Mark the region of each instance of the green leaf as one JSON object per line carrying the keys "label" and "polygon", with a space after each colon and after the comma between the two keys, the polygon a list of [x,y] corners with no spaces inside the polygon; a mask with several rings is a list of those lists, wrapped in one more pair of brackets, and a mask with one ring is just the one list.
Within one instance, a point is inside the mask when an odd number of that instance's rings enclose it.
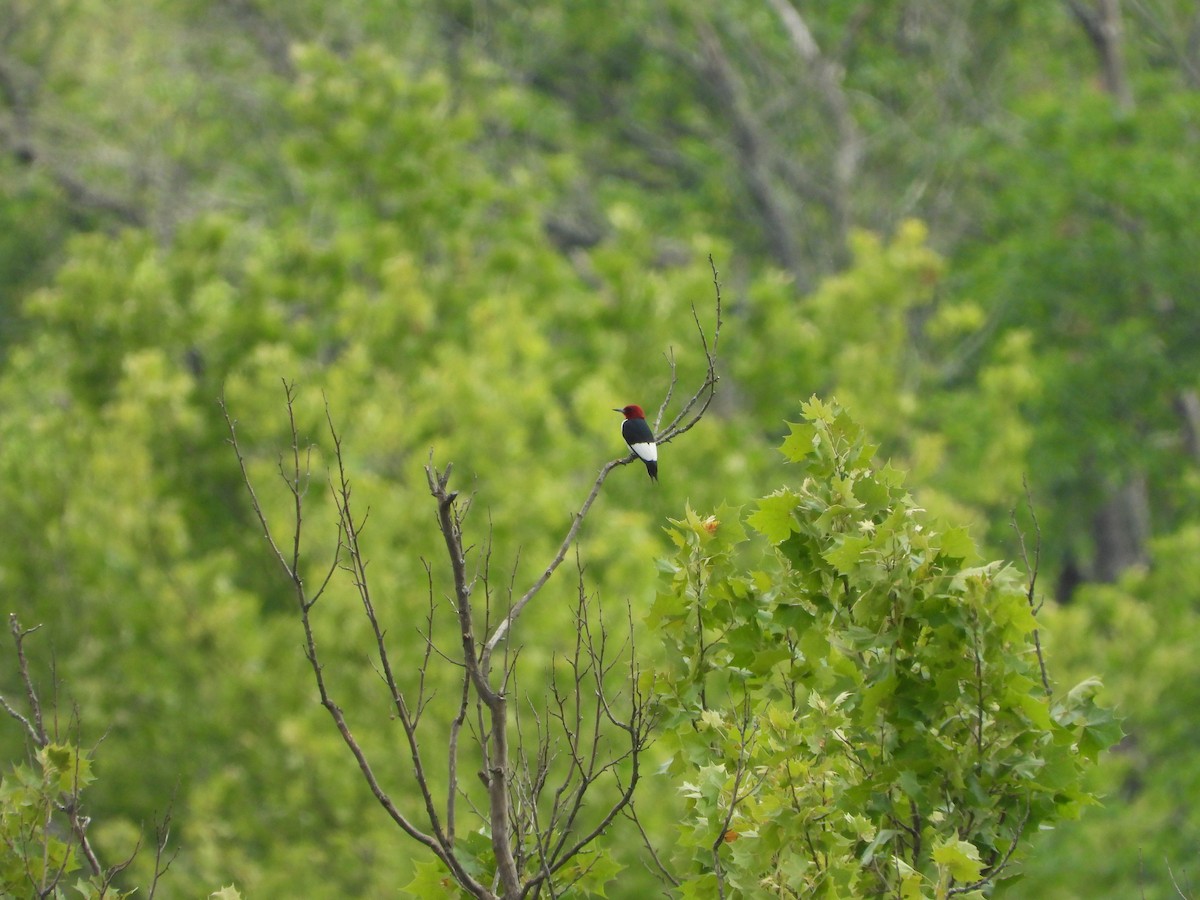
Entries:
{"label": "green leaf", "polygon": [[786,539],[795,529],[794,511],[798,501],[798,495],[787,489],[781,489],[758,501],[758,508],[746,519],[749,525],[773,543],[778,543]]}
{"label": "green leaf", "polygon": [[980,860],[978,848],[968,841],[956,840],[936,846],[933,853],[934,861],[947,868],[957,881],[969,883],[979,880],[985,864]]}
{"label": "green leaf", "polygon": [[417,861],[413,866],[415,873],[413,879],[400,888],[403,892],[420,900],[432,900],[432,898],[458,898],[463,896],[462,891],[443,865],[437,861]]}
{"label": "green leaf", "polygon": [[787,422],[790,433],[779,448],[780,452],[789,460],[793,462],[800,462],[813,453],[817,430],[813,425],[805,423],[797,423]]}
{"label": "green leaf", "polygon": [[836,546],[822,554],[824,558],[834,566],[840,574],[847,575],[852,574],[862,561],[863,551],[872,544],[872,539],[865,536],[838,536]]}
{"label": "green leaf", "polygon": [[976,565],[979,561],[978,552],[967,528],[957,526],[948,529],[941,534],[939,545],[941,555],[946,558],[959,560],[965,565]]}

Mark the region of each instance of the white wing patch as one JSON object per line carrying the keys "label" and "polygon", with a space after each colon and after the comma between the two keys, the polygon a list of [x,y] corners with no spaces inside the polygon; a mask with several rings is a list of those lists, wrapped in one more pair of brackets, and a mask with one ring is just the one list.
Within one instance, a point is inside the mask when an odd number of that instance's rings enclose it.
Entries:
{"label": "white wing patch", "polygon": [[642,442],[629,445],[634,454],[644,461],[657,461],[657,445],[653,443]]}

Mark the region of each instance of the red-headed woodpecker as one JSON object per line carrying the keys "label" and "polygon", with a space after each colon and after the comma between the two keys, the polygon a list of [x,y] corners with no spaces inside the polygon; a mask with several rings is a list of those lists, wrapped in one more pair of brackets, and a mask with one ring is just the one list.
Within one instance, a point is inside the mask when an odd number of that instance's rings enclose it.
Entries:
{"label": "red-headed woodpecker", "polygon": [[623,414],[625,418],[621,428],[622,436],[634,454],[643,461],[652,480],[657,481],[657,447],[653,433],[645,418],[644,412],[639,405],[628,405],[615,411]]}

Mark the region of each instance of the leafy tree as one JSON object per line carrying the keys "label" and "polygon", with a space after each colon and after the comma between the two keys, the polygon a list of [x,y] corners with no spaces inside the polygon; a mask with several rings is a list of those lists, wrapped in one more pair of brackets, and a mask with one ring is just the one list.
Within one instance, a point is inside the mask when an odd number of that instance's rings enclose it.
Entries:
{"label": "leafy tree", "polygon": [[1070,605],[1046,607],[1047,645],[1060,665],[1078,678],[1106,672],[1104,697],[1122,716],[1126,737],[1113,752],[1104,755],[1091,780],[1092,789],[1106,796],[1104,807],[1089,814],[1082,826],[1047,836],[1042,852],[1030,861],[1029,883],[1038,885],[1039,896],[1055,900],[1083,896],[1195,896],[1195,852],[1200,839],[1200,813],[1194,800],[1200,790],[1200,775],[1193,763],[1193,749],[1200,735],[1195,714],[1200,668],[1194,649],[1200,636],[1200,529],[1190,524],[1150,542],[1154,566],[1130,569],[1114,584],[1084,585]]}
{"label": "leafy tree", "polygon": [[[663,516],[759,494],[774,473],[770,443],[803,395],[836,393],[908,477],[916,502],[1004,554],[1008,513],[1027,473],[1043,519],[1048,559],[1072,557],[1085,576],[1113,577],[1138,562],[1114,593],[1082,591],[1078,638],[1079,676],[1102,670],[1116,698],[1155,698],[1165,715],[1137,708],[1134,740],[1170,760],[1179,717],[1162,685],[1122,683],[1137,667],[1111,649],[1102,612],[1158,623],[1146,654],[1186,657],[1191,572],[1175,563],[1174,540],[1195,516],[1200,417],[1193,306],[1197,10],[1190,0],[1148,3],[891,0],[808,9],[784,0],[625,2],[617,17],[585,4],[264,0],[11,0],[0,31],[0,589],[29,621],[45,622],[61,669],[95,723],[110,723],[105,759],[123,760],[89,788],[99,855],[117,858],[139,823],[176,790],[182,892],[235,879],[253,894],[291,895],[300,869],[310,896],[368,895],[412,877],[407,859],[377,853],[389,835],[305,687],[289,598],[256,549],[214,400],[223,390],[243,423],[249,469],[258,481],[275,477],[279,378],[322,387],[340,417],[358,492],[374,499],[367,542],[379,591],[414,620],[424,614],[425,558],[437,553],[421,467],[431,447],[475,480],[478,502],[492,510],[492,551],[528,576],[616,436],[607,409],[666,390],[661,357],[708,280],[704,254],[730,259],[725,394],[705,426],[671,449],[657,493],[617,473],[583,535],[590,577],[606,598],[647,594]],[[325,606],[338,623],[326,645],[349,708],[374,696],[349,595]],[[1116,776],[1102,783],[1166,849],[1190,767],[1179,762],[1180,781],[1137,794]],[[551,582],[542,627],[568,634],[576,586]],[[302,437],[323,433],[325,412],[315,389],[296,402]],[[1087,27],[1102,15],[1121,26],[1106,52]],[[684,345],[675,356],[684,377],[703,373],[701,354]],[[311,523],[336,521],[333,502],[314,491]],[[531,651],[529,689],[553,665]],[[671,822],[666,810],[645,810],[649,832]],[[11,759],[24,754],[19,739],[0,734]],[[385,744],[391,733],[363,727],[363,740]],[[1105,854],[1106,866],[1136,868],[1127,856]],[[1132,537],[1114,554],[1101,537]]]}
{"label": "leafy tree", "polygon": [[808,296],[796,298],[791,280],[767,273],[750,288],[752,302],[746,326],[759,336],[760,353],[737,355],[732,364],[734,377],[755,420],[780,420],[793,413],[795,392],[777,390],[780,382],[824,393],[835,392],[845,407],[899,465],[908,470],[921,504],[946,518],[975,525],[997,546],[1008,538],[1002,528],[1028,468],[1033,431],[1022,408],[1039,395],[1040,384],[1032,356],[1031,334],[1019,328],[1010,329],[980,358],[987,321],[986,309],[969,297],[947,291],[947,261],[931,248],[926,226],[909,219],[888,239],[862,230],[850,234],[851,259],[845,270],[822,279]]}
{"label": "leafy tree", "polygon": [[1012,129],[981,143],[977,177],[995,188],[976,237],[961,243],[952,260],[956,292],[974,298],[1000,334],[1022,331],[1032,343],[1028,369],[1040,388],[1026,400],[1036,458],[1029,467],[1030,479],[1045,508],[1049,550],[1057,564],[1069,557],[1086,577],[1112,581],[1128,565],[1146,562],[1146,539],[1195,515],[1195,496],[1189,486],[1196,457],[1198,369],[1193,349],[1200,334],[1196,305],[1187,301],[1193,285],[1197,235],[1185,224],[1200,198],[1193,173],[1200,108],[1194,94],[1172,94],[1157,79],[1135,111],[1118,111],[1107,96],[1082,87],[1068,98],[1044,91],[1033,92],[1013,111],[1020,114]]}
{"label": "leafy tree", "polygon": [[764,498],[746,521],[766,540],[747,547],[739,510],[725,508],[706,518],[690,511],[670,532],[679,550],[669,563],[670,585],[656,600],[648,625],[664,638],[666,652],[654,676],[674,778],[683,782],[687,811],[677,854],[684,865],[676,879],[680,896],[983,896],[983,887],[1014,874],[1033,834],[1095,801],[1082,776],[1119,733],[1111,714],[1093,704],[1097,682],[1085,681],[1065,693],[1053,693],[1038,643],[1032,588],[1018,571],[1000,563],[980,564],[973,543],[962,528],[939,529],[908,495],[895,468],[874,465],[865,432],[838,406],[812,399],[781,449],[800,479]]}

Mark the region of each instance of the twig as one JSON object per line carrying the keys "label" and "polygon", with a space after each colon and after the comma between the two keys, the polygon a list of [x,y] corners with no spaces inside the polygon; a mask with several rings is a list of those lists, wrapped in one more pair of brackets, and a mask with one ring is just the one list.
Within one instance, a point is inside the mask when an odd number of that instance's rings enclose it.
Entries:
{"label": "twig", "polygon": [[21,724],[29,735],[34,745],[40,748],[49,743],[43,722],[41,706],[29,670],[28,661],[25,654],[23,643],[25,637],[39,629],[40,625],[23,630],[15,613],[11,613],[9,617],[10,631],[13,637],[18,663],[18,669],[26,694],[26,698],[30,711],[28,718],[9,704],[6,698],[0,695],[0,708]]}
{"label": "twig", "polygon": [[161,820],[155,827],[155,858],[154,873],[147,892],[147,900],[153,900],[156,893],[159,881],[168,870],[178,854],[178,848],[167,857],[164,864],[163,860],[170,835],[171,809],[169,806]]}
{"label": "twig", "polygon": [[624,810],[624,815],[633,821],[641,836],[645,847],[649,853],[652,861],[660,876],[664,879],[673,887],[678,887],[681,882],[666,867],[662,862],[636,812],[636,804],[632,803]]}
{"label": "twig", "polygon": [[[723,321],[722,300],[719,274],[711,254],[709,260],[712,273],[715,296],[715,322],[711,347],[694,305],[691,310],[706,360],[706,375],[701,385],[657,439],[656,443],[666,443],[694,427],[703,416],[714,398],[719,377],[716,370],[718,345]],[[702,404],[696,409],[698,403]]]}
{"label": "twig", "polygon": [[[1027,506],[1035,533],[1035,543],[1032,564],[1028,552],[1023,532],[1018,525],[1015,506],[1010,513],[1010,521],[1018,539],[1020,552],[1029,577],[1027,589],[1027,600],[1034,617],[1040,612],[1042,604],[1035,600],[1035,590],[1039,570],[1042,538],[1039,524],[1027,479],[1023,476],[1023,484]],[[1042,681],[1045,693],[1049,697],[1052,692],[1040,639],[1039,629],[1035,626],[1032,633]]]}
{"label": "twig", "polygon": [[1178,896],[1184,900],[1191,900],[1180,886],[1176,879],[1168,859],[1164,857],[1164,863],[1166,867],[1173,886]]}

